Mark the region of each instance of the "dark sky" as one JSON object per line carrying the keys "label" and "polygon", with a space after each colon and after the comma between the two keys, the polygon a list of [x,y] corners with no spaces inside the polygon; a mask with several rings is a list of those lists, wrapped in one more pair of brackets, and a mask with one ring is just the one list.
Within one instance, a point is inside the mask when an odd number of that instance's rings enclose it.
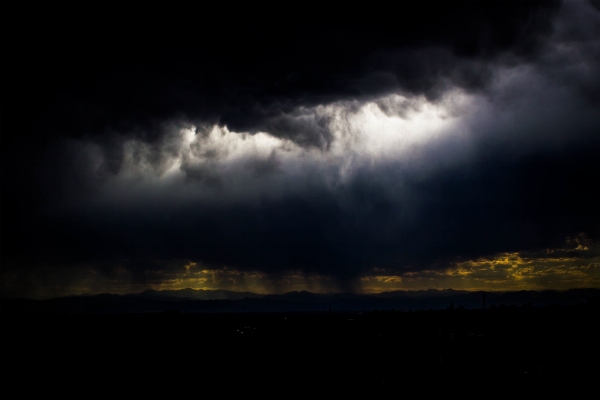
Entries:
{"label": "dark sky", "polygon": [[557,2],[466,1],[348,2],[335,8],[303,3],[264,6],[223,4],[200,11],[141,11],[133,17],[104,10],[41,10],[11,10],[3,54],[1,153],[2,295],[44,297],[83,292],[121,292],[168,287],[225,288],[268,292],[292,289],[368,291],[399,288],[455,287],[468,288],[559,288],[600,285],[600,197],[598,190],[600,161],[600,3],[585,0]]}

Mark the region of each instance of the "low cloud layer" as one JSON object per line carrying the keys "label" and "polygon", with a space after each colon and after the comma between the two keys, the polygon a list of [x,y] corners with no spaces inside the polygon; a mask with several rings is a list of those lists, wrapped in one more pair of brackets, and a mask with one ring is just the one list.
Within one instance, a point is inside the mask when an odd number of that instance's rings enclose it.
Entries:
{"label": "low cloud layer", "polygon": [[137,293],[150,289],[159,290],[178,290],[188,288],[211,291],[216,289],[259,294],[284,293],[292,291],[310,291],[316,293],[330,293],[350,290],[356,293],[378,293],[400,290],[415,290],[444,289],[490,291],[540,290],[563,290],[577,288],[599,287],[600,283],[600,243],[589,240],[584,234],[573,238],[567,238],[561,247],[522,252],[502,253],[480,258],[449,263],[446,267],[403,271],[375,267],[362,273],[354,282],[341,282],[332,276],[298,270],[284,270],[268,273],[261,271],[226,267],[212,268],[204,264],[187,260],[154,260],[141,269],[133,268],[127,261],[113,262],[108,265],[97,262],[74,264],[59,269],[51,265],[39,265],[33,268],[14,269],[4,277],[12,283],[3,287],[3,293],[7,296],[22,296],[38,298],[50,298],[68,295],[112,293],[118,294]]}

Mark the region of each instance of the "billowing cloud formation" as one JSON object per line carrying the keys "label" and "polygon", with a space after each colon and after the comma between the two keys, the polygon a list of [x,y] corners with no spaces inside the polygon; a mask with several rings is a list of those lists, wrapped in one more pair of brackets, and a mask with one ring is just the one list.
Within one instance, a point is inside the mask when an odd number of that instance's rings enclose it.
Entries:
{"label": "billowing cloud formation", "polygon": [[[600,14],[586,2],[441,3],[391,17],[374,5],[344,11],[346,18],[311,12],[302,24],[286,26],[282,21],[242,21],[238,28],[253,26],[248,37],[227,32],[211,46],[194,40],[152,43],[156,56],[150,60],[133,55],[81,69],[88,84],[49,89],[54,98],[45,100],[21,130],[30,137],[14,134],[3,151],[3,210],[11,206],[16,216],[5,225],[13,233],[16,245],[4,256],[7,274],[41,265],[59,269],[88,264],[109,277],[119,264],[128,283],[158,285],[152,271],[165,271],[164,263],[202,263],[206,270],[233,271],[254,276],[316,276],[335,281],[326,287],[355,288],[377,267],[393,278],[423,273],[442,274],[457,263],[558,246],[567,237],[583,233],[596,240],[600,236],[597,185],[599,138]],[[197,35],[211,32],[212,27],[203,26]],[[117,49],[104,53],[114,57]]]}

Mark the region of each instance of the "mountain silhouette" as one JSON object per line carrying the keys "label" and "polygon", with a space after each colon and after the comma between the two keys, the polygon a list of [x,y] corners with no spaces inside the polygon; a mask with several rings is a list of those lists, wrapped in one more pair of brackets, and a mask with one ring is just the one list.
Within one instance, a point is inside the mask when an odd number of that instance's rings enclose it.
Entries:
{"label": "mountain silhouette", "polygon": [[538,307],[550,305],[573,305],[600,297],[600,289],[572,289],[565,291],[553,291],[473,292],[450,290],[404,291],[388,292],[377,294],[328,293],[324,294],[305,291],[297,291],[281,294],[263,295],[249,292],[237,292],[222,290],[200,290],[190,289],[157,291],[153,290],[123,295],[107,294],[72,296],[43,300],[19,299],[2,298],[2,313],[150,313],[172,311],[206,313],[259,312],[359,312],[366,310],[442,310],[453,306],[469,309],[482,309],[484,296],[487,307],[496,306],[521,306],[526,304]]}
{"label": "mountain silhouette", "polygon": [[265,296],[250,292],[240,292],[217,289],[215,290],[185,288],[187,289],[173,290],[165,290],[159,291],[150,289],[138,294],[137,296],[153,298],[151,297],[162,298],[184,299],[207,300],[237,300],[247,298],[257,298]]}

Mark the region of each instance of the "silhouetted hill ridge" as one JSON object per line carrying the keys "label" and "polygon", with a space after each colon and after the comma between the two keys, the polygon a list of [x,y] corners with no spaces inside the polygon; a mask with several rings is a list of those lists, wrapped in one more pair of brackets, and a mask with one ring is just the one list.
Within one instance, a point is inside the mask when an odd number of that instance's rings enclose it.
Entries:
{"label": "silhouetted hill ridge", "polygon": [[191,289],[158,291],[154,290],[122,295],[104,293],[90,296],[69,296],[45,300],[2,299],[2,313],[142,313],[171,311],[211,313],[230,312],[321,312],[334,311],[359,312],[365,310],[414,310],[443,309],[462,306],[467,309],[483,308],[484,296],[486,306],[521,306],[526,304],[538,307],[549,305],[575,305],[600,296],[600,289],[587,288],[562,291],[549,290],[539,291],[487,292],[473,292],[453,290],[396,291],[377,294],[330,293],[323,294],[304,291],[296,291],[282,294],[264,295],[248,292],[235,292],[223,290],[199,290]]}
{"label": "silhouetted hill ridge", "polygon": [[240,292],[217,289],[213,290],[205,289],[199,289],[185,288],[187,289],[171,290],[163,290],[159,291],[150,289],[138,294],[138,296],[170,298],[179,299],[214,300],[237,300],[247,298],[256,298],[265,296],[250,292]]}

